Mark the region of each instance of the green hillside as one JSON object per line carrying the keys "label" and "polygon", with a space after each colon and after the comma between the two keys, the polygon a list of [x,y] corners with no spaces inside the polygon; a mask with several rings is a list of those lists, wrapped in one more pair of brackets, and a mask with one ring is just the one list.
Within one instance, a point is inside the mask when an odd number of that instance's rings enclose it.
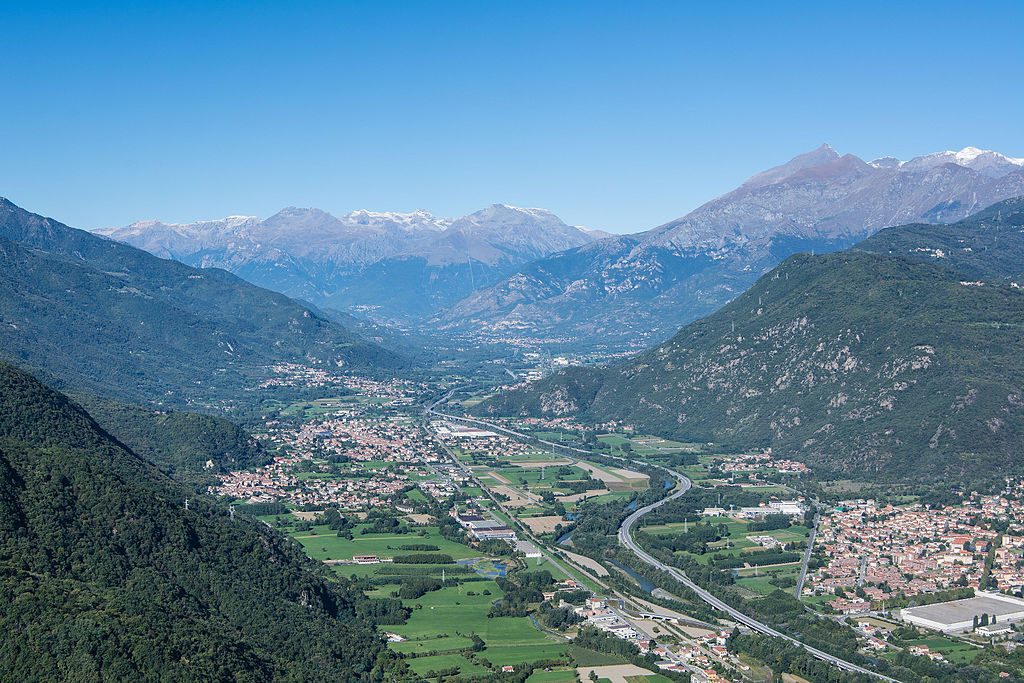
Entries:
{"label": "green hillside", "polygon": [[[968,478],[1024,469],[1020,455],[1024,442],[1024,290],[1005,284],[1004,266],[1023,261],[1003,258],[1010,249],[1021,255],[1023,217],[1016,200],[944,229],[916,226],[889,229],[854,250],[821,256],[795,255],[766,275],[741,297],[714,314],[687,326],[671,339],[625,363],[604,370],[570,369],[527,388],[494,398],[475,408],[480,414],[577,414],[598,420],[621,419],[652,432],[687,441],[714,441],[739,448],[771,447],[778,453],[798,457],[824,471],[877,478],[918,477]],[[948,241],[956,239],[985,240],[1000,235],[997,263],[983,258],[984,249],[966,253],[974,264],[971,277],[945,267],[952,259],[937,259],[920,250],[920,259],[903,256],[923,234]],[[973,284],[981,272],[994,282]],[[864,247],[885,251],[868,254]]]}
{"label": "green hillside", "polygon": [[973,280],[987,280],[998,282],[1024,284],[1024,197],[998,203],[958,223],[947,225],[916,224],[885,229],[856,245],[855,249],[886,255],[899,255],[930,262],[953,269]]}
{"label": "green hillside", "polygon": [[298,362],[384,371],[404,365],[405,360],[284,296],[256,287],[220,269],[200,270],[31,214],[0,198],[0,357],[65,388],[137,401],[160,401],[175,405],[219,403],[224,397],[245,402],[244,389],[253,387],[273,363]]}
{"label": "green hillside", "polygon": [[154,409],[93,396],[76,396],[76,400],[83,405],[102,428],[126,446],[180,482],[205,486],[214,480],[213,473],[257,467],[268,463],[272,457],[244,429],[224,418],[181,411],[155,411]]}
{"label": "green hillside", "polygon": [[369,680],[383,650],[370,625],[357,615],[365,613],[366,597],[326,576],[322,566],[306,558],[299,548],[256,520],[229,520],[225,510],[197,497],[184,509],[185,490],[105,434],[82,409],[20,370],[0,363],[0,630],[0,680],[165,680],[170,681]]}

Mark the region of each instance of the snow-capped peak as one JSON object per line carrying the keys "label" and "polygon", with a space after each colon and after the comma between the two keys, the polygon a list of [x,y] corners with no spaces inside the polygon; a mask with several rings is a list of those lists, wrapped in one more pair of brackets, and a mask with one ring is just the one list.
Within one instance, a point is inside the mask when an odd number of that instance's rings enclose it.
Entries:
{"label": "snow-capped peak", "polygon": [[991,177],[1000,177],[1024,167],[1024,159],[1009,157],[991,150],[985,150],[972,146],[968,146],[958,151],[949,150],[919,157],[900,163],[900,168],[905,168],[911,170],[925,170],[938,167],[944,164],[953,164],[974,170]]}
{"label": "snow-capped peak", "polygon": [[429,231],[441,231],[449,225],[452,219],[436,217],[426,210],[418,209],[408,213],[394,212],[382,212],[360,209],[340,217],[343,222],[361,225],[373,225],[390,224],[408,231],[424,230]]}

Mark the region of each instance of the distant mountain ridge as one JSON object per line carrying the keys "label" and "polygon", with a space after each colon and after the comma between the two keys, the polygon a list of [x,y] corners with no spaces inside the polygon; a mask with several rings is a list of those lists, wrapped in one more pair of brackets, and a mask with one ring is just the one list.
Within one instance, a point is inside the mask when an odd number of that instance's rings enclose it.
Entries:
{"label": "distant mountain ridge", "polygon": [[496,204],[459,219],[439,218],[425,211],[402,213],[358,211],[338,217],[318,209],[287,208],[264,220],[246,215],[189,224],[167,224],[157,221],[141,221],[125,227],[97,230],[98,234],[138,247],[164,258],[172,258],[194,266],[222,268],[256,284],[321,305],[361,312],[385,321],[409,321],[455,301],[481,287],[494,282],[526,262],[599,239],[602,234],[567,225],[549,211]]}
{"label": "distant mountain ridge", "polygon": [[1024,344],[1024,198],[1003,201],[962,221],[945,225],[914,224],[886,229],[846,251],[824,255],[792,255],[724,308],[683,328],[669,340],[625,362],[606,368],[571,368],[524,387],[491,398],[473,409],[483,415],[578,415],[595,421],[621,420],[641,430],[686,441],[712,441],[735,448],[771,448],[778,454],[795,457],[826,472],[894,480],[947,478],[955,481],[1024,472],[1024,362],[1019,353]]}
{"label": "distant mountain ridge", "polygon": [[270,365],[285,362],[352,367],[367,371],[386,371],[403,366],[406,360],[283,295],[260,288],[220,269],[199,270],[25,211],[5,199],[0,199],[0,357],[78,391],[141,402],[158,401],[174,406],[255,400],[252,390],[269,372]]}
{"label": "distant mountain ridge", "polygon": [[881,159],[868,163],[823,145],[780,166],[755,175],[737,189],[707,203],[683,217],[642,233],[614,237],[553,255],[528,264],[509,277],[464,299],[431,321],[446,330],[481,334],[554,333],[602,342],[656,342],[684,324],[721,307],[789,255],[801,251],[831,251],[846,248],[884,227],[917,221],[936,223],[959,220],[987,205],[1024,194],[1024,161],[973,148],[929,155],[906,161]]}

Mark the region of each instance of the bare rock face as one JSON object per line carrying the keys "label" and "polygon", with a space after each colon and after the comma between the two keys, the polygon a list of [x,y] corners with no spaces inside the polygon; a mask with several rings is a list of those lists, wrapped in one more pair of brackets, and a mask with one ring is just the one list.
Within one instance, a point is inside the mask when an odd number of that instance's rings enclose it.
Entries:
{"label": "bare rock face", "polygon": [[972,148],[923,156],[904,162],[891,157],[867,162],[824,145],[782,165],[756,175],[735,190],[709,202],[684,217],[640,234],[611,238],[530,263],[511,276],[466,298],[435,319],[436,324],[452,330],[542,333],[558,333],[596,341],[644,344],[667,337],[682,325],[715,310],[747,289],[756,279],[790,255],[801,251],[827,252],[847,247],[885,227],[913,222],[946,223],[959,220],[984,207],[1004,199],[1024,195],[1024,160]]}

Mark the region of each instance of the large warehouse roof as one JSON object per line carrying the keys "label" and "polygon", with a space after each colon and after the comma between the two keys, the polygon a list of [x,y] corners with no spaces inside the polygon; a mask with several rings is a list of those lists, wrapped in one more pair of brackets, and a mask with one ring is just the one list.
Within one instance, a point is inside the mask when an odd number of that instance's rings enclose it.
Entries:
{"label": "large warehouse roof", "polygon": [[983,614],[996,615],[997,617],[1024,612],[1024,601],[1004,596],[995,597],[988,595],[981,595],[977,597],[911,608],[903,610],[903,614],[943,624],[953,624],[971,620],[975,616],[979,616]]}

